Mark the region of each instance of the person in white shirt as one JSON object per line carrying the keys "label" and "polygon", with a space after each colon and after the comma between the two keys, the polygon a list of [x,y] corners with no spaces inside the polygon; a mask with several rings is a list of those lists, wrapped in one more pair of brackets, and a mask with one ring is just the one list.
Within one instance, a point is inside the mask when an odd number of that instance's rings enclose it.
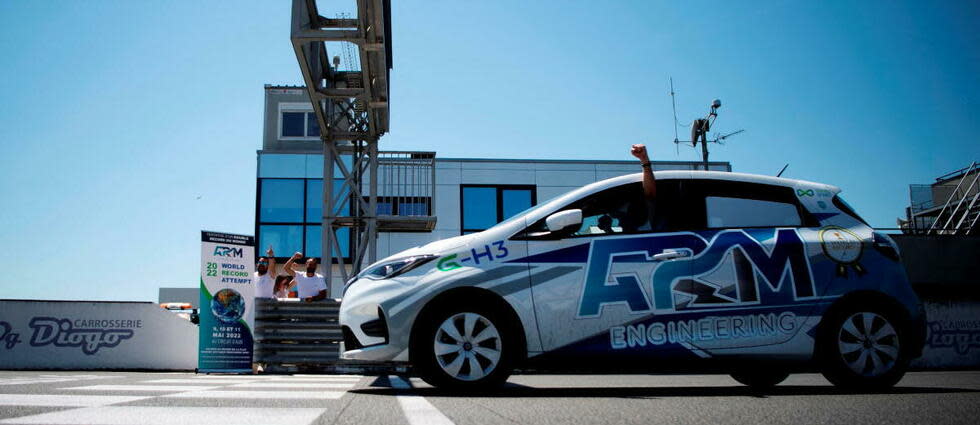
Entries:
{"label": "person in white shirt", "polygon": [[[296,252],[287,262],[284,266],[286,273],[292,276],[298,293],[298,297],[304,301],[309,302],[322,300],[326,298],[327,287],[323,276],[316,273],[317,261],[315,258],[308,258],[303,264],[297,264],[297,260],[303,259],[302,253]],[[294,270],[295,266],[299,266],[300,270]]]}
{"label": "person in white shirt", "polygon": [[[253,274],[252,282],[255,286],[254,291],[254,298],[264,298],[277,299],[273,291],[275,284],[276,268],[275,255],[271,245],[266,253],[266,257],[259,258],[256,265],[256,270]],[[263,365],[253,361],[252,365],[253,375],[264,371]]]}
{"label": "person in white shirt", "polygon": [[253,281],[255,286],[255,290],[254,294],[255,298],[275,298],[274,289],[276,270],[275,255],[271,247],[266,251],[267,257],[260,258],[257,263],[256,270],[253,274]]}

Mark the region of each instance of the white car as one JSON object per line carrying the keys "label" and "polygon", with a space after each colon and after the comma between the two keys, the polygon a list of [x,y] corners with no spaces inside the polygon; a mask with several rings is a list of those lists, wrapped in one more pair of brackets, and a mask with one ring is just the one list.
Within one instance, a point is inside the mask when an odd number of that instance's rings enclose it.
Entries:
{"label": "white car", "polygon": [[346,359],[407,364],[426,381],[437,386],[476,387],[502,383],[515,369],[578,372],[722,371],[751,386],[766,387],[780,383],[791,371],[820,370],[835,384],[851,388],[887,388],[902,378],[910,360],[920,355],[925,332],[922,306],[908,283],[896,244],[885,235],[873,231],[841,198],[837,187],[804,181],[727,172],[665,171],[656,173],[656,197],[644,197],[640,173],[593,183],[534,207],[487,230],[410,249],[373,264],[349,282],[340,309]]}

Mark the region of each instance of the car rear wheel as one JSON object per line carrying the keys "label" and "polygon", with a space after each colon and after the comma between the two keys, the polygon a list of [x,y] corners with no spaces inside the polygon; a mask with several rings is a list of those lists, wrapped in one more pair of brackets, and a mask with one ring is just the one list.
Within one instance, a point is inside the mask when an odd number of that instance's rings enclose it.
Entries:
{"label": "car rear wheel", "polygon": [[910,359],[907,348],[902,345],[906,332],[897,315],[886,309],[872,307],[840,309],[826,318],[827,322],[820,339],[823,375],[833,384],[844,389],[861,390],[884,390],[893,386],[901,379],[908,367]]}
{"label": "car rear wheel", "polygon": [[446,309],[430,316],[425,329],[420,335],[421,340],[415,346],[420,352],[418,357],[421,376],[426,382],[438,387],[467,388],[486,388],[502,384],[510,376],[516,345],[513,341],[510,328],[501,315],[491,309],[477,307]]}

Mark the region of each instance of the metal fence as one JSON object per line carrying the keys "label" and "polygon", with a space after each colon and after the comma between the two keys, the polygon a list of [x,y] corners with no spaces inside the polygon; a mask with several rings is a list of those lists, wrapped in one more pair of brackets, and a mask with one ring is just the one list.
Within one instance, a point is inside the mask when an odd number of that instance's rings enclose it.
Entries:
{"label": "metal fence", "polygon": [[271,299],[256,299],[256,311],[254,335],[255,346],[254,355],[255,362],[263,364],[266,371],[274,371],[304,369],[316,369],[335,363],[339,360],[340,346],[342,340],[338,316],[340,301],[331,299],[314,302],[282,301]]}
{"label": "metal fence", "polygon": [[379,155],[378,182],[378,216],[431,216],[434,198],[435,180],[435,152],[381,151]]}

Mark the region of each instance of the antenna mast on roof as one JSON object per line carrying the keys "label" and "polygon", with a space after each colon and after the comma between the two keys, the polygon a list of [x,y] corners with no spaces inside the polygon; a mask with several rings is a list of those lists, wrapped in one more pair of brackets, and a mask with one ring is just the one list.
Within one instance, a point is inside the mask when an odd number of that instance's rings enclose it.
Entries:
{"label": "antenna mast on roof", "polygon": [[716,134],[713,140],[708,140],[707,135],[718,115],[716,110],[721,107],[721,102],[718,98],[713,100],[708,114],[705,118],[695,119],[691,125],[691,141],[679,141],[677,133],[677,127],[679,124],[677,120],[675,94],[673,86],[672,77],[670,77],[671,96],[674,116],[675,146],[679,148],[680,143],[691,143],[692,147],[696,148],[699,141],[702,143],[702,151],[703,169],[708,171],[708,160],[709,154],[708,147],[708,143],[713,143],[724,144],[724,139],[746,131],[742,129],[722,135]]}

